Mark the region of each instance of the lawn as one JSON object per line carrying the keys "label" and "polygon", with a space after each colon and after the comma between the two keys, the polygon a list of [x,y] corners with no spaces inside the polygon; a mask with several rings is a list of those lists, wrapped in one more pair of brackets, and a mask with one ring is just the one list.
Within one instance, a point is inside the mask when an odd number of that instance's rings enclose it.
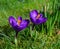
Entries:
{"label": "lawn", "polygon": [[[60,1],[58,0],[0,0],[0,49],[60,49]],[[30,21],[30,15],[29,15],[32,10],[37,10],[38,12],[43,14],[43,16],[47,18],[47,21],[45,23],[39,24],[34,26],[33,30],[32,31],[33,24],[31,21],[28,27],[27,27],[23,30],[19,31],[18,36],[17,34],[17,38],[15,41],[15,37],[16,33],[15,31],[9,23],[9,20],[8,20],[10,16],[13,16],[14,18],[18,18],[18,16],[20,16],[24,19],[29,19]]]}

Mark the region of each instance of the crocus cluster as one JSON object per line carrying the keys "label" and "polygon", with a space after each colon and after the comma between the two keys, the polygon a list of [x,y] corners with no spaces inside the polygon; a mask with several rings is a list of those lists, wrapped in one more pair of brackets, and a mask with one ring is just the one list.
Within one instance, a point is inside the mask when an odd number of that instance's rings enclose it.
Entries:
{"label": "crocus cluster", "polygon": [[[27,19],[23,20],[21,16],[18,17],[18,19],[16,19],[12,16],[9,17],[9,22],[13,29],[18,33],[20,31],[24,29],[29,25],[30,21]],[[41,24],[46,22],[47,20],[47,18],[43,17],[43,14],[41,13],[39,14],[37,10],[32,10],[30,13],[30,19],[33,24]]]}

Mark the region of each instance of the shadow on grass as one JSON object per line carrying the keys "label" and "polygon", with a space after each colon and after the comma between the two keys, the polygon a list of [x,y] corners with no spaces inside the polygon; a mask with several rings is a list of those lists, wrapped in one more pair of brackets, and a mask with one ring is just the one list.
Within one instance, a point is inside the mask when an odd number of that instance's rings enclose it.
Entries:
{"label": "shadow on grass", "polygon": [[0,26],[1,31],[0,36],[1,41],[3,38],[9,41],[13,44],[14,44],[14,33],[11,32],[15,32],[14,31],[12,27],[10,27],[9,23],[8,25]]}
{"label": "shadow on grass", "polygon": [[1,25],[2,32],[8,36],[12,34],[9,34],[14,30],[8,25],[10,24],[2,26]]}
{"label": "shadow on grass", "polygon": [[35,28],[33,28],[37,31],[39,32],[37,33],[43,33],[43,31],[46,35],[48,31],[46,24],[38,24],[40,25],[35,25]]}

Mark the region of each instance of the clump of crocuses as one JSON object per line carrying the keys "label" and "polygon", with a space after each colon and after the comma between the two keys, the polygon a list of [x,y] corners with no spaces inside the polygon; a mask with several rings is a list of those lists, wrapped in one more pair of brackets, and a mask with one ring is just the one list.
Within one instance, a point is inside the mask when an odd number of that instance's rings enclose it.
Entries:
{"label": "clump of crocuses", "polygon": [[[18,17],[18,19],[16,19],[12,16],[9,17],[9,22],[12,27],[15,31],[16,32],[15,39],[16,49],[17,47],[17,38],[18,32],[24,29],[29,25],[30,21],[27,19],[23,20],[21,16]],[[46,22],[47,20],[47,18],[42,16],[44,15],[41,13],[39,14],[37,10],[32,10],[30,13],[30,17],[31,21],[33,24],[32,28],[35,28],[33,26],[37,24],[41,24]]]}
{"label": "clump of crocuses", "polygon": [[12,16],[9,17],[9,22],[12,27],[16,32],[16,38],[18,33],[18,32],[26,28],[29,24],[29,20],[25,19],[26,20],[21,19],[23,18],[19,16],[18,19],[16,19]]}
{"label": "clump of crocuses", "polygon": [[[24,29],[28,26],[30,21],[26,19],[25,20],[21,19],[23,18],[19,16],[17,20],[12,16],[9,17],[9,22],[10,24],[16,32],[16,37],[18,33],[18,32]],[[46,22],[47,20],[47,18],[43,16],[43,14],[42,13],[38,13],[38,11],[36,10],[32,10],[30,13],[30,19],[32,23],[36,25],[37,24],[41,24]]]}

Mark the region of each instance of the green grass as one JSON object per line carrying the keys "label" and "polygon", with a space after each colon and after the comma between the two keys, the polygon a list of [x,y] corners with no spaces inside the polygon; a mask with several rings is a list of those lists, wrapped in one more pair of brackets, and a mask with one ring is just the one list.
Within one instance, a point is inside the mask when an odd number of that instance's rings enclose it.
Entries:
{"label": "green grass", "polygon": [[60,30],[60,13],[59,9],[60,5],[60,1],[58,0],[0,0],[0,49],[16,49],[16,46],[14,42],[15,38],[14,35],[15,37],[15,31],[11,28],[13,27],[10,27],[8,20],[9,16],[14,16],[16,19],[18,16],[22,16],[23,20],[24,19],[28,18],[29,20],[29,15],[30,11],[35,9],[39,11],[40,12],[44,12],[45,17],[49,18],[48,19],[46,23],[44,24],[36,25],[33,31],[31,29],[32,24],[31,24],[25,29],[19,32],[18,35],[17,39],[18,43],[17,49],[60,49],[60,35],[56,34],[57,30]]}

